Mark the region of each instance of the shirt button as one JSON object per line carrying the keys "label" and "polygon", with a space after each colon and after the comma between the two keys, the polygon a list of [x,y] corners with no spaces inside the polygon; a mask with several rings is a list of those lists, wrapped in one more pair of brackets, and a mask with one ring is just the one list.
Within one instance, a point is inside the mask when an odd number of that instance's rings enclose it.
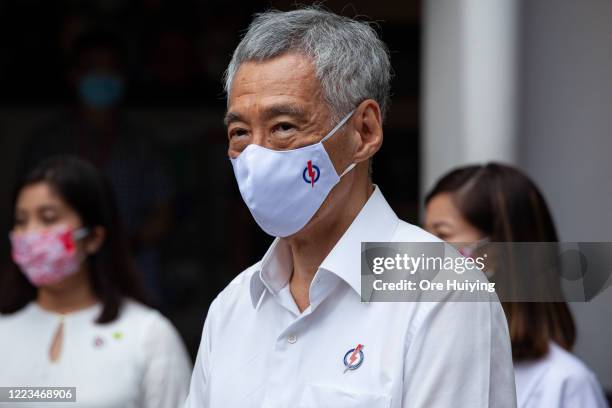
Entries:
{"label": "shirt button", "polygon": [[290,335],[289,337],[288,335],[287,341],[291,344],[292,344],[296,343],[297,339],[298,338],[294,335]]}

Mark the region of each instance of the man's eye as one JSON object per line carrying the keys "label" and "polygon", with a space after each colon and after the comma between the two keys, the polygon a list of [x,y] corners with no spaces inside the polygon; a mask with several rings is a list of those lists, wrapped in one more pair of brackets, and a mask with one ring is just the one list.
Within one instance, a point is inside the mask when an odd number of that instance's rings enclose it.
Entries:
{"label": "man's eye", "polygon": [[229,134],[230,139],[231,138],[234,137],[238,137],[243,136],[247,134],[247,132],[245,129],[237,128],[236,129],[232,129]]}
{"label": "man's eye", "polygon": [[290,131],[294,130],[297,128],[295,126],[289,123],[279,123],[274,127],[273,131],[287,132]]}

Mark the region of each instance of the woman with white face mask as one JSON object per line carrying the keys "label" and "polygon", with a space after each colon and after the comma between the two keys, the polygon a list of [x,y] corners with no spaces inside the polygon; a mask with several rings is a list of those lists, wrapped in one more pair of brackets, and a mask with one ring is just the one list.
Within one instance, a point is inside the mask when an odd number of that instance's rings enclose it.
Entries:
{"label": "woman with white face mask", "polygon": [[[475,165],[456,169],[443,176],[426,197],[425,228],[445,241],[465,245],[458,250],[466,256],[470,256],[488,242],[557,242],[558,238],[551,214],[542,195],[533,182],[515,168],[501,164],[491,163],[484,166]],[[510,334],[517,391],[517,404],[519,408],[546,408],[583,407],[602,408],[608,406],[596,377],[571,351],[576,337],[575,328],[569,307],[565,302],[501,302],[507,317]]]}
{"label": "woman with white face mask", "polygon": [[30,172],[18,185],[13,201],[14,221],[10,234],[12,267],[0,274],[0,387],[13,387],[10,396],[20,401],[0,402],[0,407],[26,406],[41,406],[35,395],[28,404],[22,400],[24,387],[76,387],[76,402],[66,402],[72,407],[176,407],[181,405],[186,396],[191,367],[186,351],[175,329],[161,314],[147,306],[147,298],[139,277],[133,269],[119,225],[109,189],[95,168],[82,160],[66,156],[48,159]]}

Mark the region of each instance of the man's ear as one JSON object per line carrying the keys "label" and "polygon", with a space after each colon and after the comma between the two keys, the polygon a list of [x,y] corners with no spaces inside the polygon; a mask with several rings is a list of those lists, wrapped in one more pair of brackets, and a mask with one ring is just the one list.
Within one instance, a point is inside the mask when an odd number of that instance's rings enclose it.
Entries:
{"label": "man's ear", "polygon": [[369,160],[380,148],[383,140],[382,119],[380,108],[377,102],[372,99],[367,99],[358,106],[354,114],[353,123],[354,128],[359,138],[359,144],[353,156],[353,162],[358,163]]}
{"label": "man's ear", "polygon": [[87,236],[84,241],[84,248],[86,253],[90,255],[96,253],[100,248],[103,244],[106,237],[106,229],[100,225],[96,227],[92,228],[90,232]]}

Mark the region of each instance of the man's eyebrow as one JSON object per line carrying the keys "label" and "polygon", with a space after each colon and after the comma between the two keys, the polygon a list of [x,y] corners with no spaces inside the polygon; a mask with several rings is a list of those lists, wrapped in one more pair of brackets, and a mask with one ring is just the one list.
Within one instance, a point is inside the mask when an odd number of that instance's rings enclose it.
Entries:
{"label": "man's eyebrow", "polygon": [[231,112],[227,112],[225,116],[223,121],[225,126],[227,127],[230,123],[238,121],[242,121],[242,118],[238,113],[229,111]]}
{"label": "man's eyebrow", "polygon": [[263,119],[270,119],[274,117],[284,115],[291,116],[299,120],[302,120],[306,118],[306,112],[303,108],[296,105],[286,104],[276,104],[265,108],[262,113]]}
{"label": "man's eyebrow", "polygon": [[[304,121],[307,116],[305,109],[296,105],[286,104],[274,104],[263,109],[262,114],[262,120],[268,120],[275,117],[284,115],[291,116],[298,120]],[[238,121],[244,121],[241,115],[236,112],[230,111],[225,114],[224,123],[227,127],[230,123]]]}

